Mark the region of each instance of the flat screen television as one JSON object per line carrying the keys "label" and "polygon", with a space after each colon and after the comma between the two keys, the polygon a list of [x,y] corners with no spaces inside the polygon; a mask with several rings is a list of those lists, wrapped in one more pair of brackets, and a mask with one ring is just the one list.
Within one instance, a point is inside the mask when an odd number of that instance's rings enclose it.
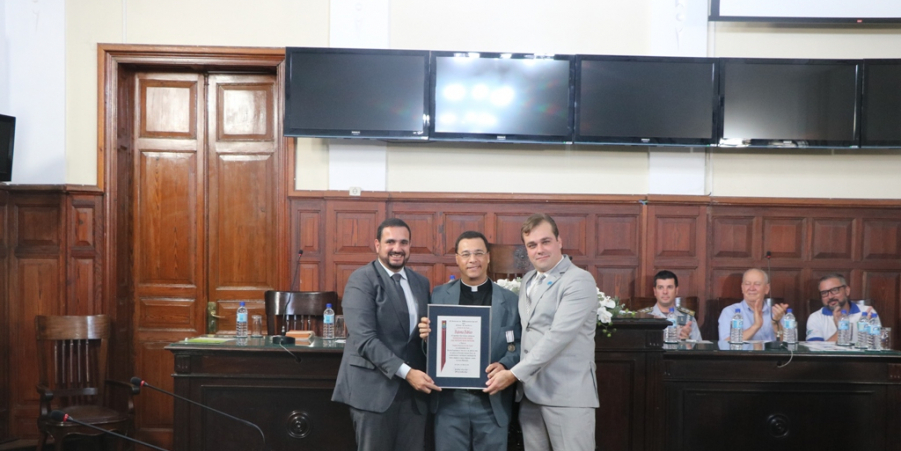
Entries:
{"label": "flat screen television", "polygon": [[321,48],[305,48],[291,47],[286,49],[287,75],[285,90],[284,135],[289,136],[406,140],[427,140],[427,127],[429,51]]}
{"label": "flat screen television", "polygon": [[574,58],[570,55],[545,55],[501,53],[431,52],[431,69],[430,140],[441,140],[503,142],[571,142],[573,122],[572,102],[573,96]]}
{"label": "flat screen television", "polygon": [[864,65],[864,79],[862,88],[861,139],[861,145],[871,147],[901,147],[901,60],[865,60]]}
{"label": "flat screen television", "polygon": [[793,0],[789,1],[775,0],[710,0],[709,11],[709,21],[742,21],[808,23],[894,23],[901,22],[901,4],[895,1],[877,0]]}
{"label": "flat screen television", "polygon": [[675,58],[588,56],[579,55],[576,61],[575,128],[574,141],[580,143],[619,143],[643,145],[711,145],[716,143],[716,107],[718,103],[715,59],[701,58]]}
{"label": "flat screen television", "polygon": [[723,97],[721,109],[721,127],[719,145],[723,147],[742,146],[785,147],[855,147],[859,145],[859,91],[860,81],[859,60],[778,60],[756,59],[721,59],[720,92]]}
{"label": "flat screen television", "polygon": [[0,182],[10,182],[12,179],[12,170],[15,139],[15,133],[16,117],[0,114]]}

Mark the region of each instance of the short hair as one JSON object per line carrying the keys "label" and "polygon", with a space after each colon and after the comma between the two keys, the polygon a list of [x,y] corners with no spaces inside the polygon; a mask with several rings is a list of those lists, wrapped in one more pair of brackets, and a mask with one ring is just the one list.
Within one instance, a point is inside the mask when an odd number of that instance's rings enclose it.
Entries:
{"label": "short hair", "polygon": [[390,227],[403,227],[407,229],[410,236],[412,239],[412,233],[409,226],[402,220],[398,218],[389,218],[385,220],[378,226],[376,239],[379,241],[381,240],[381,236],[384,229]]}
{"label": "short hair", "polygon": [[673,279],[676,287],[680,286],[678,282],[678,277],[672,272],[668,270],[660,270],[654,277],[655,287],[657,280],[664,280]]}
{"label": "short hair", "polygon": [[485,245],[487,252],[490,252],[490,245],[485,236],[481,232],[475,231],[466,231],[461,233],[457,239],[454,246],[454,251],[456,252],[460,241],[466,239],[481,239]]}
{"label": "short hair", "polygon": [[559,232],[555,221],[548,215],[544,213],[536,213],[527,218],[523,224],[521,230],[521,237],[524,243],[524,235],[528,234],[536,227],[545,222],[550,223],[555,238],[559,238]]}
{"label": "short hair", "polygon": [[847,285],[847,281],[846,279],[842,274],[838,273],[832,273],[824,276],[819,279],[818,284],[830,279],[834,278],[839,280],[839,282],[843,285]]}
{"label": "short hair", "polygon": [[742,280],[743,280],[745,275],[752,271],[757,271],[763,274],[764,280],[766,284],[770,284],[769,274],[761,269],[757,268],[752,268],[747,270],[743,273]]}

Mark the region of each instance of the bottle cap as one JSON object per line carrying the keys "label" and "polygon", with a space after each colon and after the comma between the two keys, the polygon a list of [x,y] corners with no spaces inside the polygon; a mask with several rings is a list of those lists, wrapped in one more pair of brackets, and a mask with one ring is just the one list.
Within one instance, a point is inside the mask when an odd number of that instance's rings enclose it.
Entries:
{"label": "bottle cap", "polygon": [[848,313],[847,312],[846,310],[842,310],[841,313],[842,314],[844,315]]}
{"label": "bottle cap", "polygon": [[332,304],[331,303],[327,303],[326,306],[327,309],[331,309],[332,308]]}
{"label": "bottle cap", "polygon": [[450,275],[449,278],[450,281],[454,281],[455,279],[455,275]]}
{"label": "bottle cap", "polygon": [[735,311],[735,313],[740,313],[740,308],[736,308]]}
{"label": "bottle cap", "polygon": [[792,313],[792,309],[790,308],[788,308],[787,311],[787,313]]}
{"label": "bottle cap", "polygon": [[245,302],[243,301],[241,301],[240,304],[240,306],[243,306],[241,307],[245,306]]}
{"label": "bottle cap", "polygon": [[669,312],[674,312],[674,307],[670,307],[669,310]]}
{"label": "bottle cap", "polygon": [[871,315],[871,317],[875,318],[876,317],[879,315],[875,312],[872,312]]}

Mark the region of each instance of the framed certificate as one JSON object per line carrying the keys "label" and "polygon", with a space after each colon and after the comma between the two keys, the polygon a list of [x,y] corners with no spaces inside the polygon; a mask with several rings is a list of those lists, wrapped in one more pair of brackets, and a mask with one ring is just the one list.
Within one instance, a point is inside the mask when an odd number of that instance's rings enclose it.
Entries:
{"label": "framed certificate", "polygon": [[440,388],[470,389],[484,389],[488,379],[485,371],[490,361],[490,334],[491,312],[490,306],[470,306],[433,304],[428,306],[428,317],[430,321],[431,330],[428,341],[427,366],[427,373]]}

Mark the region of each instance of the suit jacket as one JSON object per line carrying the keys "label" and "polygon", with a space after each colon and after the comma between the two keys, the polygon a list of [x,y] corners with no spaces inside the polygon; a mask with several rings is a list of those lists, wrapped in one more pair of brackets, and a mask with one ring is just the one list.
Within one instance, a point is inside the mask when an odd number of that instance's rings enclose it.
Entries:
{"label": "suit jacket", "polygon": [[521,361],[512,369],[521,382],[521,390],[517,392],[517,401],[524,394],[531,401],[540,405],[563,407],[599,407],[594,356],[598,301],[595,281],[588,272],[576,266],[564,255],[562,261],[548,273],[544,282],[533,291],[531,305],[527,294],[529,283],[537,274],[534,269],[523,276],[519,299],[519,309],[523,328]]}
{"label": "suit jacket", "polygon": [[[332,400],[344,403],[361,410],[383,412],[389,408],[401,385],[408,383],[394,375],[404,362],[414,369],[427,370],[417,327],[411,335],[408,307],[401,294],[378,260],[353,271],[347,283],[342,301],[342,307],[348,331],[348,335],[340,365]],[[405,270],[411,290],[417,302],[418,317],[425,313],[429,298],[429,281],[408,267]],[[426,412],[426,394],[415,392],[414,398],[421,414]]]}
{"label": "suit jacket", "polygon": [[[517,305],[518,299],[514,293],[492,282],[492,295],[490,337],[491,341],[490,356],[490,362],[499,362],[507,368],[511,368],[519,361],[521,328]],[[499,393],[489,397],[494,416],[499,426],[505,427],[509,424],[515,391],[515,387],[511,386]],[[432,294],[431,303],[458,305],[460,297],[461,282],[457,280],[435,288]],[[441,393],[433,392],[431,400],[432,413],[437,412]],[[513,331],[514,337],[514,351],[509,351],[506,335],[507,331]]]}

